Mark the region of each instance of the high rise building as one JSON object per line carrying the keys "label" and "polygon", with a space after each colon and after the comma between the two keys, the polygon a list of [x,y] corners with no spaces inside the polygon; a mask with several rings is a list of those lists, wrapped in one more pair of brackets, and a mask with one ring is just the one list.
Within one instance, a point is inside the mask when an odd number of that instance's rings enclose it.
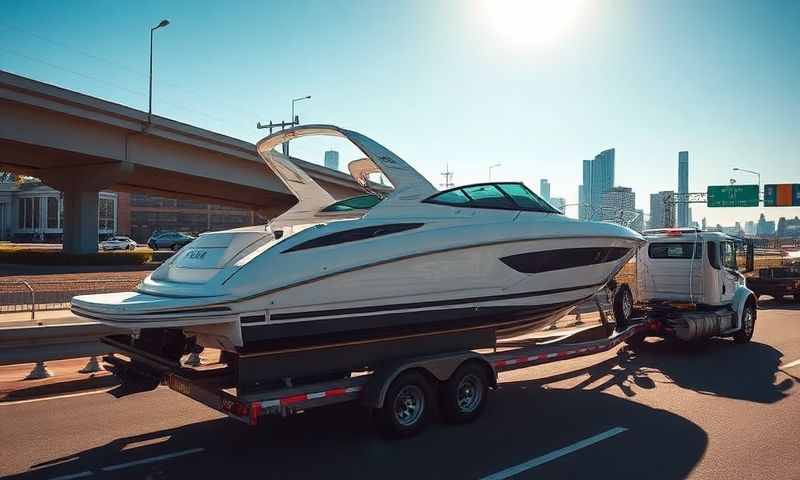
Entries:
{"label": "high rise building", "polygon": [[595,210],[602,206],[602,194],[609,191],[614,187],[615,167],[615,151],[613,148],[604,151],[597,155],[592,162],[591,167],[591,182],[589,199],[591,207]]}
{"label": "high rise building", "polygon": [[541,179],[540,182],[540,195],[545,201],[550,202],[550,184],[548,180],[546,179]]}
{"label": "high rise building", "polygon": [[755,235],[756,233],[756,226],[754,221],[746,221],[744,229],[746,235]]}
{"label": "high rise building", "polygon": [[601,208],[602,220],[611,221],[625,225],[635,217],[635,194],[630,187],[614,187],[603,193],[601,197]]}
{"label": "high rise building", "polygon": [[[674,194],[674,191],[662,191],[650,195],[650,217],[649,228],[664,228],[666,219],[665,216],[665,206],[664,201],[667,196]],[[674,204],[672,205],[673,211],[673,217],[674,215]]]}
{"label": "high rise building", "polygon": [[330,150],[329,151],[325,151],[324,156],[324,167],[331,169],[338,171],[339,167],[339,151]]}
{"label": "high rise building", "polygon": [[[680,151],[678,161],[678,194],[684,194],[688,193],[688,174],[689,164],[688,151]],[[689,212],[689,207],[688,203],[679,203],[677,206],[677,227],[685,227],[690,225]]]}
{"label": "high rise building", "polygon": [[583,160],[582,165],[582,183],[579,187],[579,218],[585,220],[590,218],[590,210],[589,206],[591,187],[591,176],[592,160]]}
{"label": "high rise building", "polygon": [[560,197],[551,197],[549,201],[549,202],[553,207],[557,209],[563,214],[565,214],[566,201],[564,198]]}
{"label": "high rise building", "polygon": [[592,160],[583,160],[582,179],[583,183],[579,187],[579,218],[586,219],[601,218],[600,210],[602,207],[602,194],[609,191],[614,187],[615,169],[615,149],[612,148],[601,152]]}

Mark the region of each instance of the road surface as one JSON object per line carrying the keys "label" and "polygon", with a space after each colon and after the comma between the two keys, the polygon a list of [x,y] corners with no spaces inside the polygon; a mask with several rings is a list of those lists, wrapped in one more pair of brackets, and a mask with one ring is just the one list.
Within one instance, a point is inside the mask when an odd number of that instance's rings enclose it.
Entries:
{"label": "road surface", "polygon": [[760,314],[753,343],[737,346],[726,340],[714,341],[703,351],[677,351],[670,342],[650,342],[635,353],[623,347],[607,353],[503,374],[500,390],[491,393],[488,408],[476,423],[456,427],[433,424],[419,437],[398,441],[385,441],[375,434],[369,414],[355,405],[339,405],[269,422],[255,429],[226,418],[169,390],[162,389],[117,400],[102,392],[0,405],[1,431],[0,474],[22,479],[120,478],[177,479],[208,478],[467,478],[475,479],[604,478],[800,479],[800,396],[800,305],[767,303]]}

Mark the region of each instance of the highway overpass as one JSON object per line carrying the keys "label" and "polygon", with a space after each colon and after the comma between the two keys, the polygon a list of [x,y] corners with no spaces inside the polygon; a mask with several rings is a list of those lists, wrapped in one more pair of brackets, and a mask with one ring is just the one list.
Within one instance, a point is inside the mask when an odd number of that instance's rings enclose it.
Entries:
{"label": "highway overpass", "polygon": [[[46,184],[64,193],[64,251],[68,253],[97,252],[97,207],[98,191],[107,189],[195,199],[206,202],[256,209],[268,216],[286,209],[297,201],[257,155],[254,144],[157,116],[149,123],[145,112],[5,72],[0,71],[0,169],[39,178]],[[349,175],[299,160],[299,165],[335,197],[350,196],[361,192]]]}

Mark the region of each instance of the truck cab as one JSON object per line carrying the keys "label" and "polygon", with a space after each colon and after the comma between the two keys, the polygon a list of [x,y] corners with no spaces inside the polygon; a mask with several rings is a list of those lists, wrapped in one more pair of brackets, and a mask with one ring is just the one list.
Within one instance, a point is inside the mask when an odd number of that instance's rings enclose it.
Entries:
{"label": "truck cab", "polygon": [[714,307],[728,305],[732,302],[739,288],[746,288],[744,275],[738,272],[736,238],[717,232],[705,232],[695,229],[669,229],[645,230],[644,235],[647,241],[638,252],[636,260],[636,279],[637,301],[650,303],[655,302],[683,303]]}
{"label": "truck cab", "polygon": [[631,316],[639,313],[663,326],[665,332],[683,341],[696,341],[711,337],[732,337],[736,343],[746,343],[752,338],[756,317],[756,296],[747,288],[745,278],[737,269],[737,239],[719,232],[707,232],[692,228],[671,228],[643,231],[645,242],[639,249],[635,257],[635,279],[617,284],[613,301],[614,317],[618,324],[627,325]]}

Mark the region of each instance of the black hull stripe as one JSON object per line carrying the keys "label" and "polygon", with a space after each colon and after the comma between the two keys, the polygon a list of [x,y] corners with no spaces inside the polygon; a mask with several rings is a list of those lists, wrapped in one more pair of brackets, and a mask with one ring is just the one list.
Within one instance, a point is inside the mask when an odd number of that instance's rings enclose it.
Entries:
{"label": "black hull stripe", "polygon": [[529,274],[546,272],[593,265],[617,260],[629,253],[630,248],[624,247],[580,247],[578,248],[560,249],[525,253],[499,258],[503,263],[516,271]]}
{"label": "black hull stripe", "polygon": [[256,325],[242,329],[244,346],[239,352],[253,354],[287,349],[315,347],[353,341],[381,341],[380,339],[419,335],[436,334],[445,331],[456,331],[464,329],[485,329],[500,330],[538,324],[560,311],[570,308],[576,302],[561,302],[554,304],[533,306],[462,308],[417,312],[392,313],[383,315],[353,317],[331,320],[318,320],[280,324]]}
{"label": "black hull stripe", "polygon": [[470,303],[483,303],[493,301],[549,295],[584,289],[601,287],[604,283],[593,284],[571,287],[510,294],[436,301],[360,307],[333,310],[296,312],[280,314],[272,314],[269,320],[276,321],[305,318],[307,317],[338,316],[385,311],[423,308]]}

